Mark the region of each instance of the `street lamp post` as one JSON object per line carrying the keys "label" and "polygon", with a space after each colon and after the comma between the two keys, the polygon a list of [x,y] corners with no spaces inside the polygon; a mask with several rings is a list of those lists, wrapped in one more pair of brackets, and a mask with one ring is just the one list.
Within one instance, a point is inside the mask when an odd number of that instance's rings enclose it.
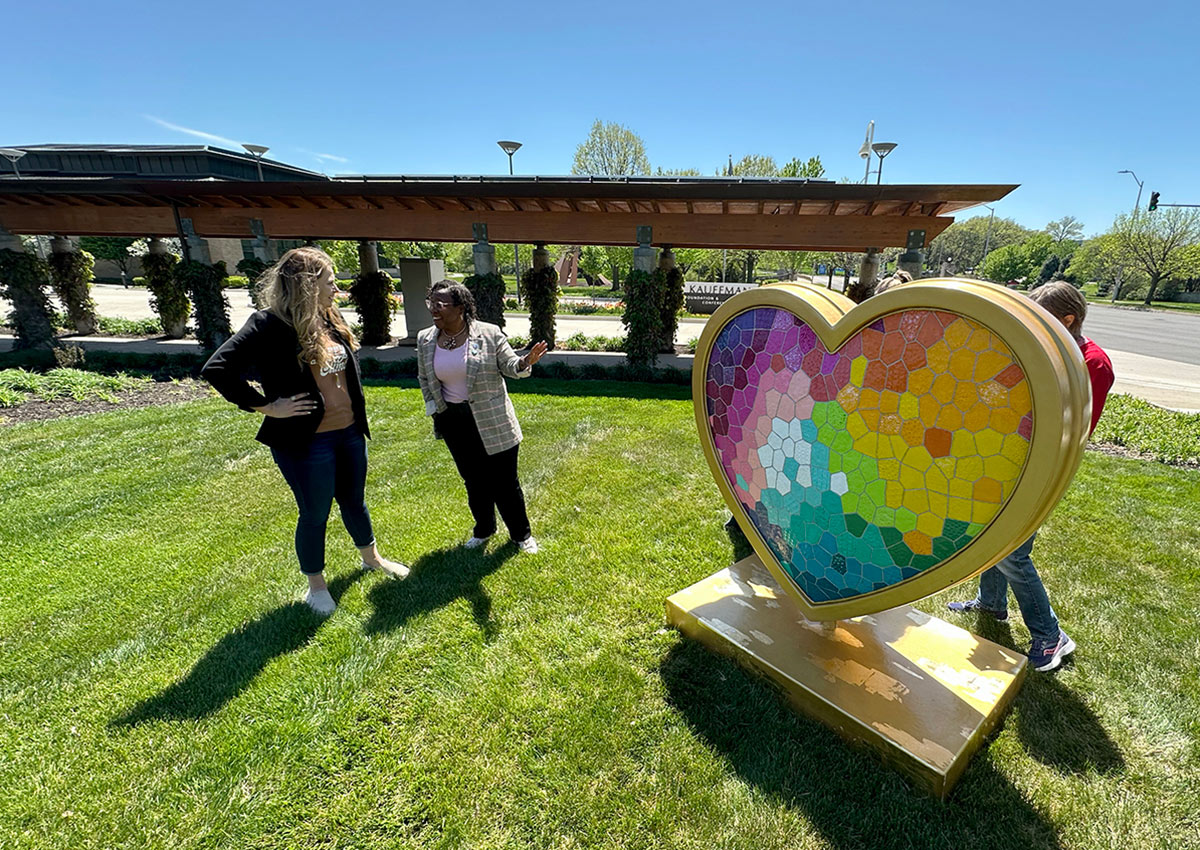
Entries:
{"label": "street lamp post", "polygon": [[254,157],[257,169],[258,182],[263,182],[263,176],[261,164],[262,157],[269,149],[268,147],[254,144],[243,144],[242,147]]}
{"label": "street lamp post", "polygon": [[13,166],[16,177],[16,179],[21,179],[17,162],[27,154],[22,150],[4,148],[0,150],[0,154],[9,159]]}
{"label": "street lamp post", "polygon": [[994,207],[986,204],[981,204],[990,210],[988,226],[986,230],[984,248],[978,265],[981,265],[987,255],[990,242],[990,234],[994,217]]}
{"label": "street lamp post", "polygon": [[872,151],[878,156],[880,161],[877,173],[877,186],[881,181],[883,159],[897,147],[897,143],[883,142],[878,143],[873,143],[871,146]]}
{"label": "street lamp post", "polygon": [[[507,155],[509,160],[510,176],[514,175],[513,160],[513,154],[522,147],[522,143],[509,140],[502,140],[497,142],[499,146]],[[520,268],[519,261],[519,244],[514,243],[514,270],[517,281],[517,303],[521,304]]]}
{"label": "street lamp post", "polygon": [[1135,213],[1140,209],[1140,199],[1144,182],[1137,178],[1135,173],[1131,170],[1121,170],[1117,173],[1129,173],[1139,187],[1134,209]]}

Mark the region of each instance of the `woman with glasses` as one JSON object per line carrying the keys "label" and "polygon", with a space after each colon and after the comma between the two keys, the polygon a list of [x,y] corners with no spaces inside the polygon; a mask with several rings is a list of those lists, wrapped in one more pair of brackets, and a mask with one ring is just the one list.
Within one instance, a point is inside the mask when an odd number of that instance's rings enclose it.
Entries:
{"label": "woman with glasses", "polygon": [[519,444],[523,437],[503,378],[526,378],[548,347],[540,341],[523,357],[517,355],[498,326],[478,320],[473,296],[463,284],[445,280],[432,284],[427,301],[435,325],[418,333],[418,359],[419,381],[427,413],[433,417],[434,436],[445,441],[465,485],[474,525],[471,537],[464,544],[468,549],[483,546],[496,530],[497,508],[511,537],[522,552],[533,554],[539,550],[531,530],[517,469]]}
{"label": "woman with glasses", "polygon": [[[256,439],[270,447],[274,459],[295,496],[300,511],[294,539],[300,568],[309,581],[305,601],[318,614],[329,615],[337,608],[324,579],[326,525],[335,498],[346,527],[361,555],[362,567],[403,579],[410,572],[405,565],[383,559],[377,550],[370,515],[364,500],[367,459],[366,440],[369,432],[356,352],[359,345],[334,303],[338,291],[332,260],[318,248],[304,247],[289,251],[261,277],[268,309],[255,312],[243,327],[214,353],[202,369],[202,375],[228,400],[242,409],[265,416]],[[261,385],[261,393],[246,380],[252,373]]]}

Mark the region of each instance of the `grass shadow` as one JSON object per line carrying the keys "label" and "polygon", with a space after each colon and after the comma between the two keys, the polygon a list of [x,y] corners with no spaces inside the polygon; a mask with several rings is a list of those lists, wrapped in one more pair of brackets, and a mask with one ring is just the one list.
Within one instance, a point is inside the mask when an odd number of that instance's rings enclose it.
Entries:
{"label": "grass shadow", "polygon": [[491,616],[491,601],[481,581],[519,551],[517,545],[510,541],[490,552],[459,547],[439,550],[423,555],[410,565],[410,575],[401,582],[382,582],[374,586],[367,595],[373,611],[363,630],[368,634],[386,632],[399,628],[415,616],[438,609],[460,598],[470,603],[474,620],[482,629],[485,640],[490,642],[498,634],[498,626]]}
{"label": "grass shadow", "polygon": [[[314,613],[304,602],[299,601],[280,606],[225,636],[196,663],[185,677],[111,721],[112,726],[131,726],[155,720],[200,719],[217,711],[248,686],[272,659],[300,649],[313,638],[325,619]],[[363,574],[359,571],[329,581],[329,590],[336,601]]]}
{"label": "grass shadow", "polygon": [[[1095,772],[1102,774],[1124,772],[1125,761],[1118,747],[1101,724],[1098,718],[1075,691],[1060,682],[1056,671],[1046,674],[1030,670],[1013,707],[1009,722],[1015,729],[1022,744],[1030,756],[1064,774]],[[979,636],[1019,652],[1008,623],[1002,623],[987,615],[979,615],[971,630]],[[1064,661],[1063,668],[1069,668],[1074,662],[1073,654]]]}
{"label": "grass shadow", "polygon": [[797,713],[773,687],[732,661],[684,638],[667,652],[659,666],[668,702],[682,715],[703,743],[726,760],[741,778],[774,799],[800,811],[830,847],[848,850],[863,848],[1059,848],[1057,830],[993,764],[985,750],[977,755],[947,802],[934,800],[870,754],[852,747],[827,728]]}

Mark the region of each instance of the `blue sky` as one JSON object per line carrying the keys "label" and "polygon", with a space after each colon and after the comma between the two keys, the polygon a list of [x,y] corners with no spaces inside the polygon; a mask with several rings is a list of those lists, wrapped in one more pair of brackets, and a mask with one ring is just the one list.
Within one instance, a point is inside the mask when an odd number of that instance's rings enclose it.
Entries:
{"label": "blue sky", "polygon": [[832,178],[862,179],[863,166],[857,154],[868,120],[876,120],[876,140],[900,143],[883,168],[886,182],[1020,183],[996,211],[1034,228],[1069,213],[1097,233],[1134,205],[1138,185],[1119,169],[1133,169],[1144,182],[1143,207],[1152,188],[1167,202],[1200,203],[1200,174],[1191,151],[1200,133],[1200,53],[1196,2],[917,2],[913,3],[695,2],[522,3],[214,2],[181,4],[114,2],[6,4],[0,23],[6,34],[0,69],[7,83],[0,112],[0,145],[77,142],[150,144],[218,142],[185,131],[271,146],[271,157],[330,173],[493,174],[508,172],[498,138],[524,142],[514,161],[519,174],[564,174],[595,118],[623,123],[643,137],[652,166],[714,170],[732,156],[761,152],[782,161],[819,154]]}

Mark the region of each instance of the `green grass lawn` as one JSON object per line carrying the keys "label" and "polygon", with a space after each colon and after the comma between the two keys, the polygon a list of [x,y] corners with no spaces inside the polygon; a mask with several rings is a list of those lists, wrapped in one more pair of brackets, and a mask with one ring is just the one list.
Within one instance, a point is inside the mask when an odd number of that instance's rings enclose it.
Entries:
{"label": "green grass lawn", "polygon": [[[947,804],[930,800],[880,763],[790,710],[769,685],[664,627],[664,598],[732,561],[724,510],[697,445],[687,387],[526,380],[514,400],[524,428],[521,471],[542,553],[532,558],[497,542],[482,554],[455,548],[470,533],[465,497],[447,451],[432,439],[417,389],[369,387],[373,429],[368,497],[383,552],[415,567],[405,583],[358,573],[356,554],[336,517],[330,522],[328,575],[341,608],[323,622],[298,603],[301,585],[292,550],[293,502],[265,448],[252,441],[256,419],[216,400],[4,427],[0,438],[0,845],[7,848],[629,847],[634,848],[1192,848],[1200,846],[1200,639],[1200,472],[1088,454],[1073,487],[1045,527],[1034,552],[1064,624],[1079,644],[1077,660],[1054,677],[1031,674],[1002,730],[975,759]],[[1005,644],[1024,646],[1029,636],[1017,618],[1011,628],[960,621]],[[931,613],[971,591],[962,587],[921,603]]]}

